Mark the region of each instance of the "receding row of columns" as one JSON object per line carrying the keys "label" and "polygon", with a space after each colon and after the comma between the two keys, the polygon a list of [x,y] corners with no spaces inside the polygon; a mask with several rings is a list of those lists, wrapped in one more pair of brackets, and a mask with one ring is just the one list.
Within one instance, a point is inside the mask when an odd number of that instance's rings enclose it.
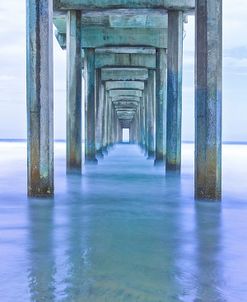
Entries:
{"label": "receding row of columns", "polygon": [[[113,78],[115,69],[95,69],[95,48],[84,48],[85,110],[85,164],[97,163],[97,157],[102,157],[113,144],[121,141],[122,129],[127,126],[130,130],[130,141],[139,144],[146,152],[147,158],[154,158],[155,165],[165,164],[167,171],[180,171],[181,165],[181,125],[182,103],[182,64],[183,42],[183,11],[168,11],[168,49],[160,48],[156,49],[156,69],[146,69],[147,77],[138,79],[144,84],[141,96],[123,96],[117,101],[110,93],[111,89],[107,89],[107,82],[135,82],[138,78]],[[195,117],[196,121],[195,162],[195,198],[200,199],[221,199],[221,110],[222,34],[222,5],[221,0],[196,0],[196,59],[195,100],[196,106]],[[28,195],[33,196],[45,196],[54,194],[53,147],[53,83],[52,40],[52,0],[27,0],[27,107],[28,129]],[[67,18],[67,34],[66,38],[67,54],[67,173],[81,173],[82,162],[82,82],[81,11],[69,10]],[[138,67],[133,72],[137,74],[142,72]],[[121,104],[126,98],[126,105]],[[108,80],[105,75],[109,76]]]}

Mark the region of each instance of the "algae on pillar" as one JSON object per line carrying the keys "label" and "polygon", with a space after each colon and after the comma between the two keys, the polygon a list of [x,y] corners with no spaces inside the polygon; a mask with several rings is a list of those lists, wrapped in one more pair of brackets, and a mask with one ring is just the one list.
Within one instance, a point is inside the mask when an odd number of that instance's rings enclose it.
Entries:
{"label": "algae on pillar", "polygon": [[85,66],[86,88],[86,103],[85,107],[86,111],[86,126],[85,130],[86,134],[85,145],[85,163],[88,164],[97,163],[96,154],[96,131],[95,133],[96,125],[96,113],[95,90],[95,49],[89,48],[84,50],[85,54]]}
{"label": "algae on pillar", "polygon": [[166,155],[166,120],[167,98],[167,58],[166,49],[157,49],[157,60],[156,65],[157,63],[156,74],[156,133],[155,156],[155,165],[160,165],[164,164],[165,159]]}
{"label": "algae on pillar", "polygon": [[167,64],[168,68],[167,73],[167,143],[166,166],[166,171],[180,171],[181,165],[181,134],[182,112],[182,72],[183,50],[183,11],[168,11],[168,51]]}
{"label": "algae on pillar", "polygon": [[82,127],[81,123],[82,97],[82,66],[81,43],[81,12],[73,10],[74,11],[68,11],[67,16],[67,120],[66,125],[67,131],[66,135],[67,165],[67,173],[81,173],[82,157]]}
{"label": "algae on pillar", "polygon": [[201,199],[217,200],[221,199],[221,142],[222,136],[221,132],[222,124],[222,35],[222,0],[196,0],[196,61],[195,90],[195,125],[196,129],[195,146],[195,199]]}
{"label": "algae on pillar", "polygon": [[28,181],[28,196],[49,196],[54,194],[54,169],[53,134],[53,67],[52,38],[52,15],[53,9],[51,0],[27,0],[27,49],[27,107],[27,151],[28,171],[27,175]]}

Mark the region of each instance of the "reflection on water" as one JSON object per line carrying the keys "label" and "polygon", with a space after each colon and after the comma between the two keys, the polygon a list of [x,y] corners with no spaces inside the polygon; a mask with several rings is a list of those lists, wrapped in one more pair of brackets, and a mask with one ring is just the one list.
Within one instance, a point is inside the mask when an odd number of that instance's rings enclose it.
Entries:
{"label": "reflection on water", "polygon": [[28,209],[29,221],[29,233],[28,237],[30,241],[27,246],[30,262],[28,270],[28,275],[29,287],[31,298],[30,296],[31,301],[55,301],[54,288],[55,290],[55,281],[54,277],[56,269],[54,254],[54,245],[53,234],[54,230],[53,223],[53,203],[50,201],[44,201],[41,203],[38,201],[31,201]]}
{"label": "reflection on water", "polygon": [[[3,302],[21,301],[46,302],[60,301],[67,302],[160,302],[207,302],[244,301],[246,294],[246,266],[247,260],[246,247],[247,231],[245,190],[243,186],[246,170],[235,161],[236,170],[232,169],[232,156],[233,146],[228,146],[224,151],[224,198],[222,204],[208,203],[194,203],[193,198],[193,146],[185,145],[183,149],[183,169],[181,178],[171,175],[164,176],[164,170],[153,167],[152,162],[145,159],[136,146],[128,145],[117,146],[97,167],[89,167],[83,171],[83,176],[65,176],[65,145],[56,144],[56,194],[54,200],[28,200],[25,191],[25,144],[1,143],[0,176],[0,257],[1,261],[0,282],[0,297]],[[245,146],[233,149],[238,153],[238,160],[242,162],[247,150]],[[240,181],[232,183],[238,176]]]}

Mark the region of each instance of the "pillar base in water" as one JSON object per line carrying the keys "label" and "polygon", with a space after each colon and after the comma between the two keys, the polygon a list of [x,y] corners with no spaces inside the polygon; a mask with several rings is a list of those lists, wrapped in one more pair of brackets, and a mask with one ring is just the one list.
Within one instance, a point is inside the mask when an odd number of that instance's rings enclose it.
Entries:
{"label": "pillar base in water", "polygon": [[104,157],[103,150],[101,149],[103,148],[99,149],[96,153],[97,158],[99,158],[103,159]]}
{"label": "pillar base in water", "polygon": [[54,188],[51,188],[46,190],[34,191],[33,189],[28,191],[28,197],[33,198],[53,198],[54,196]]}
{"label": "pillar base in water", "polygon": [[102,152],[104,156],[107,155],[108,155],[108,150],[106,146],[102,147]]}
{"label": "pillar base in water", "polygon": [[166,162],[166,172],[171,173],[175,173],[179,174],[181,171],[181,165],[179,164],[171,164]]}
{"label": "pillar base in water", "polygon": [[85,165],[97,165],[98,164],[98,160],[95,158],[91,158],[93,159],[85,159]]}
{"label": "pillar base in water", "polygon": [[154,166],[164,166],[165,165],[165,161],[160,159],[155,159],[154,162]]}
{"label": "pillar base in water", "polygon": [[196,193],[195,194],[195,200],[202,201],[207,201],[216,202],[221,201],[222,197],[221,194],[221,190],[217,191],[211,190],[213,191],[202,189],[197,189]]}
{"label": "pillar base in water", "polygon": [[76,167],[74,168],[70,167],[68,168],[67,166],[66,174],[69,175],[81,175],[81,168]]}

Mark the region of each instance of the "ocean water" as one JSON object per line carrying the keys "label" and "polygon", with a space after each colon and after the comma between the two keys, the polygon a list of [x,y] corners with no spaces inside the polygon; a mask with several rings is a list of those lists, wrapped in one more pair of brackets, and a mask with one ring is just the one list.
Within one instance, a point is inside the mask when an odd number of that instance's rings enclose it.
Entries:
{"label": "ocean water", "polygon": [[98,165],[84,168],[82,177],[65,175],[65,143],[55,143],[55,180],[56,194],[54,199],[27,199],[26,194],[26,143],[0,142],[0,302],[56,302],[176,302],[233,302],[246,301],[247,294],[247,145],[224,145],[223,150],[223,199],[221,203],[207,202],[195,202],[193,198],[193,145],[183,144],[183,163],[181,176],[164,176],[164,169],[153,167],[152,161],[146,159],[137,146],[125,144],[116,146]]}

